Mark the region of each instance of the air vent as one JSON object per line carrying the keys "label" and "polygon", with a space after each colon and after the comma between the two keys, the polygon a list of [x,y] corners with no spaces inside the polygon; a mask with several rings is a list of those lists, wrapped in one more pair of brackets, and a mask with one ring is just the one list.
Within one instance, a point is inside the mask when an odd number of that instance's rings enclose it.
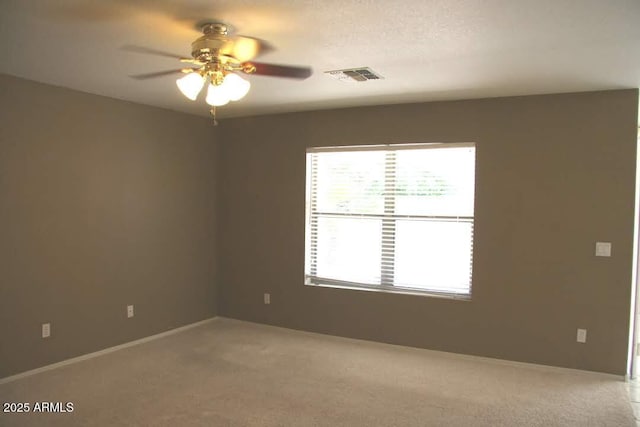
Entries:
{"label": "air vent", "polygon": [[350,81],[363,82],[370,80],[378,80],[384,78],[367,67],[361,67],[359,68],[347,69],[339,70],[325,71],[325,73],[338,80],[346,81]]}

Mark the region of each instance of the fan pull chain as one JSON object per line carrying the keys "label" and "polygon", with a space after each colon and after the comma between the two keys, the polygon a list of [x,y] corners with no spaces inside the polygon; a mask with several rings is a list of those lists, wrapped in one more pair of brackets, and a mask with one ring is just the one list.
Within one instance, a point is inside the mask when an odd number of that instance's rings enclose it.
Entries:
{"label": "fan pull chain", "polygon": [[214,107],[210,110],[210,114],[212,115],[214,123],[214,126],[217,126],[218,124],[218,122],[216,118],[216,106],[212,106]]}

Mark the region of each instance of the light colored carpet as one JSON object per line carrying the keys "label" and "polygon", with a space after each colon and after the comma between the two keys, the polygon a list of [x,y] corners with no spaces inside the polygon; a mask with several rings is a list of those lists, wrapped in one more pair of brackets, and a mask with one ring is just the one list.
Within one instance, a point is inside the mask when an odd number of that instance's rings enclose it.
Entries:
{"label": "light colored carpet", "polygon": [[623,381],[607,377],[563,370],[550,370],[532,366],[514,366],[494,361],[302,332],[219,318],[211,322],[173,335],[81,362],[0,385],[0,402],[62,401],[75,403],[73,413],[0,414],[0,425],[7,426],[296,426],[636,426]]}

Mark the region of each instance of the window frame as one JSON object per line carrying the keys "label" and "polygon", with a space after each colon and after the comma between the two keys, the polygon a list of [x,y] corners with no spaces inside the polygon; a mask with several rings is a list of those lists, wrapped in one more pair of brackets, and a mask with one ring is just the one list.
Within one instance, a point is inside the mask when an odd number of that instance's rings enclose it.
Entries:
{"label": "window frame", "polygon": [[[391,293],[461,300],[471,300],[473,289],[474,253],[473,249],[475,240],[474,230],[475,224],[475,193],[477,165],[476,142],[461,142],[445,143],[418,143],[366,145],[307,147],[305,155],[306,160],[305,169],[306,180],[305,197],[305,250],[304,281],[305,286],[323,287]],[[471,252],[469,282],[468,293],[440,291],[429,289],[422,289],[385,283],[385,268],[393,269],[393,265],[385,265],[384,249],[381,247],[381,284],[370,284],[318,277],[307,273],[313,271],[313,267],[307,265],[310,251],[309,246],[311,241],[312,213],[315,193],[310,194],[312,182],[309,162],[312,154],[330,152],[385,151],[385,165],[390,161],[389,154],[402,150],[421,149],[441,149],[444,148],[474,148],[474,188],[473,203],[474,207],[472,216],[452,215],[397,215],[392,211],[395,200],[391,203],[386,196],[384,214],[338,214],[337,216],[365,218],[369,217],[381,220],[381,242],[384,242],[385,226],[386,222],[393,223],[395,239],[395,222],[399,219],[427,218],[437,220],[463,222],[470,222],[472,228],[470,246]],[[315,220],[322,216],[327,217],[335,213],[321,213],[315,212]],[[388,183],[388,169],[385,167],[385,189]],[[394,175],[393,180],[393,186],[396,182]],[[395,195],[388,197],[394,199]]]}

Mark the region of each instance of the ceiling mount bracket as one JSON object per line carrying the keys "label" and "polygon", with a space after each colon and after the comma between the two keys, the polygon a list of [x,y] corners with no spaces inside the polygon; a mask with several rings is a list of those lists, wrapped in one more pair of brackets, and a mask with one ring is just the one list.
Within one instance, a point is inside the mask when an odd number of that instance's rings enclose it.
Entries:
{"label": "ceiling mount bracket", "polygon": [[231,32],[231,27],[227,24],[220,22],[215,22],[205,21],[197,24],[198,28],[203,34],[208,35],[210,34],[226,36]]}

